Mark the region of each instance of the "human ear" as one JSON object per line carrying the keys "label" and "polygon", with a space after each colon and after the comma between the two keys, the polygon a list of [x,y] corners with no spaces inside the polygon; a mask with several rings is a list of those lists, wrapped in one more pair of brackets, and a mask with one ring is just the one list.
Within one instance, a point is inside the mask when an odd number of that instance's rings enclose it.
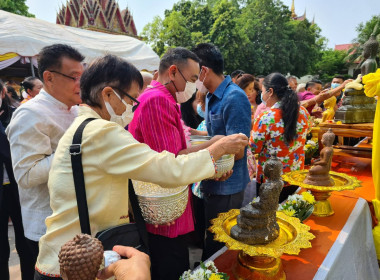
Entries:
{"label": "human ear", "polygon": [[103,88],[103,89],[101,93],[102,96],[104,101],[106,102],[110,102],[111,97],[110,99],[110,97],[113,91],[114,90],[110,87],[107,87]]}
{"label": "human ear", "polygon": [[50,71],[44,71],[43,74],[43,80],[46,82],[51,82],[53,78],[53,76]]}
{"label": "human ear", "polygon": [[177,71],[177,66],[175,65],[171,65],[168,70],[169,77],[172,81],[173,80],[175,79],[175,75]]}

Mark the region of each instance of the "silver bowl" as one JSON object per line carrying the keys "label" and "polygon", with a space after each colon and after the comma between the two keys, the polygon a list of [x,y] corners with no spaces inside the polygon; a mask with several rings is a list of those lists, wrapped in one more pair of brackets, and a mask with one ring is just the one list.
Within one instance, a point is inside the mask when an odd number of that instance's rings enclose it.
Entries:
{"label": "silver bowl", "polygon": [[216,161],[217,169],[217,173],[212,177],[209,179],[215,179],[219,178],[226,173],[232,169],[234,165],[234,155],[232,154],[226,154],[228,155],[223,155],[220,159]]}
{"label": "silver bowl", "polygon": [[[226,173],[232,169],[234,164],[234,155],[232,154],[226,154],[228,155],[224,155],[218,160],[216,162],[218,173],[207,179],[215,179],[219,178]],[[191,144],[195,146],[206,142],[212,138],[209,136],[205,136],[193,135],[195,136],[190,136],[190,140]]]}
{"label": "silver bowl", "polygon": [[132,180],[134,188],[144,220],[148,223],[156,225],[166,224],[175,220],[183,214],[186,208],[188,201],[188,186],[182,186],[174,188],[163,188],[156,184],[140,181]]}

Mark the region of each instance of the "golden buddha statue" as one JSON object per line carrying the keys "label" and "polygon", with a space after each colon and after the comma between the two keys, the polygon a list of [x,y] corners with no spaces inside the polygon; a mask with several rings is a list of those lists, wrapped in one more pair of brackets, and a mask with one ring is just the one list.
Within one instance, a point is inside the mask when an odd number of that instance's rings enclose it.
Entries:
{"label": "golden buddha statue", "polygon": [[326,110],[322,113],[322,122],[325,122],[329,120],[333,120],[334,119],[335,111],[334,109],[336,104],[336,97],[334,96],[324,101],[324,106]]}

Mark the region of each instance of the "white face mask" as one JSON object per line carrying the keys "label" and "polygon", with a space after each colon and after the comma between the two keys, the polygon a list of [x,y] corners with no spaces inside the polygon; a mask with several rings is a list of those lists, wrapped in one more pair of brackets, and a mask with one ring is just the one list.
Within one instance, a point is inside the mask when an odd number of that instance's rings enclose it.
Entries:
{"label": "white face mask", "polygon": [[184,91],[178,92],[176,92],[176,96],[178,104],[179,103],[184,103],[190,99],[195,92],[196,90],[196,84],[188,81],[186,81],[186,85]]}
{"label": "white face mask", "polygon": [[[203,83],[205,79],[205,77],[202,82],[201,80],[200,82],[199,77],[196,82],[195,81],[196,87],[200,93],[205,94],[209,91],[208,90],[204,85]],[[203,68],[201,71],[202,73]]]}
{"label": "white face mask", "polygon": [[113,90],[114,94],[119,98],[126,107],[126,109],[122,114],[121,116],[117,115],[116,114],[113,109],[109,102],[105,101],[104,100],[106,108],[111,118],[110,117],[110,121],[114,122],[124,127],[130,123],[132,121],[134,113],[132,111],[133,106],[129,104],[125,101]]}

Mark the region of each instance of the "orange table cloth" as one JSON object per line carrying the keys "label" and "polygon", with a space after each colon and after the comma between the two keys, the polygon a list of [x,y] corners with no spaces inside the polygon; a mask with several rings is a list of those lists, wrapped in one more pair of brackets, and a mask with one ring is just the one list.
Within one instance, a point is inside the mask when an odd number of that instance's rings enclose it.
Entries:
{"label": "orange table cloth", "polygon": [[[312,248],[302,249],[301,250],[299,255],[284,255],[281,257],[284,269],[288,279],[313,279],[318,270],[321,266],[332,247],[338,236],[340,234],[357,203],[358,198],[352,197],[344,197],[337,195],[333,191],[330,201],[335,213],[335,214],[329,217],[320,217],[312,216],[304,222],[312,229],[309,231],[317,237],[311,241]],[[232,251],[228,250],[221,255],[216,257],[214,261],[219,271],[225,272],[230,276],[230,280],[235,280],[232,271],[233,265],[236,261],[238,251]],[[375,256],[373,262],[377,264]],[[362,199],[362,204],[366,204]]]}

